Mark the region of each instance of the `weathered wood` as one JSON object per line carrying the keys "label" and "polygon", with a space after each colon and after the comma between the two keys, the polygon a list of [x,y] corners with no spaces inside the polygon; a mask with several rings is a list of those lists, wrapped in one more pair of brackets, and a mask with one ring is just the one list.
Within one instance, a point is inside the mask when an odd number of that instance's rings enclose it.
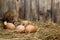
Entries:
{"label": "weathered wood", "polygon": [[[0,4],[1,2],[0,6],[1,10],[0,8],[0,15],[3,20],[4,21],[12,22],[13,23],[14,22],[16,24],[18,20],[18,15],[19,17],[18,12],[18,8],[16,8],[20,6],[17,6],[17,2],[18,4],[17,0],[0,0]],[[3,16],[1,16],[1,15],[2,15]]]}
{"label": "weathered wood", "polygon": [[[17,15],[18,14],[21,19],[26,19],[26,20],[34,20],[34,21],[43,20],[43,21],[47,21],[47,20],[51,19],[51,21],[53,21],[53,22],[59,22],[60,16],[59,14],[60,13],[60,1],[59,0],[0,0],[0,13],[1,14],[0,17],[2,18],[5,12],[9,10],[15,11]],[[18,13],[19,13],[19,14]]]}

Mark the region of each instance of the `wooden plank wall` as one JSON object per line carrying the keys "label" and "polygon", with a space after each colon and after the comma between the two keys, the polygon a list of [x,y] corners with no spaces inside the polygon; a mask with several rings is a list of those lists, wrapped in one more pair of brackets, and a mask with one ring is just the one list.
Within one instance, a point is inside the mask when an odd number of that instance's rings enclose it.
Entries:
{"label": "wooden plank wall", "polygon": [[[51,19],[51,21],[59,23],[57,22],[60,22],[60,0],[4,0],[0,0],[0,18],[3,17],[3,13],[7,11],[9,8],[10,7],[11,10],[15,10],[19,13],[19,17],[22,19],[32,20],[37,21],[41,20],[46,21],[50,19]],[[7,5],[8,1],[10,2],[14,2],[15,3],[10,3],[10,5],[9,6]],[[17,2],[16,3],[16,1],[17,1]]]}
{"label": "wooden plank wall", "polygon": [[20,1],[16,0],[0,0],[0,18],[1,20],[4,16],[5,15],[3,14],[9,10],[14,11],[17,15],[19,10],[20,5]]}
{"label": "wooden plank wall", "polygon": [[[57,22],[58,23],[59,22],[60,23],[60,7],[59,7],[60,6],[60,0],[20,0],[24,2],[21,2],[21,5],[22,5],[21,7],[23,8],[20,8],[21,10],[20,10],[19,14],[20,14],[20,18],[22,18],[22,19],[35,20],[35,21],[42,20],[44,21],[50,20],[54,22]],[[21,13],[21,10],[22,10],[23,12]],[[23,10],[22,9],[23,9]],[[22,14],[22,15],[21,15]]]}
{"label": "wooden plank wall", "polygon": [[[21,18],[23,19],[24,16],[24,19],[33,20],[38,21],[39,20],[43,20],[44,19],[45,21],[45,17],[47,13],[48,12],[46,11],[51,9],[51,0],[20,0],[21,2],[21,7],[19,13]],[[21,12],[22,11],[24,12]]]}

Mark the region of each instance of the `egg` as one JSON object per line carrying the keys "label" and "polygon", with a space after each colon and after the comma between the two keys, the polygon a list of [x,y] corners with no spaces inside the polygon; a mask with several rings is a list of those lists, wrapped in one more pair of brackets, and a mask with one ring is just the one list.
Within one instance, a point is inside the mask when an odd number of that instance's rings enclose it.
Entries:
{"label": "egg", "polygon": [[12,23],[7,23],[5,20],[4,25],[4,27],[8,29],[15,29],[15,25]]}
{"label": "egg", "polygon": [[25,32],[30,33],[32,33],[36,31],[36,30],[35,26],[31,25],[28,25],[25,30]]}
{"label": "egg", "polygon": [[28,24],[29,26],[29,21],[28,20],[24,20],[23,22],[22,20],[22,24],[26,27]]}
{"label": "egg", "polygon": [[19,33],[24,33],[25,31],[25,27],[22,25],[18,25],[16,28],[16,32]]}

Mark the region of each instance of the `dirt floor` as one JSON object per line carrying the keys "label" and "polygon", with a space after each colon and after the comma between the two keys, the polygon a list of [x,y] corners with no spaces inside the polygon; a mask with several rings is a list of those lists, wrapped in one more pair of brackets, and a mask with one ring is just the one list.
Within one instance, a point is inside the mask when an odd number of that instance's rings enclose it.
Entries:
{"label": "dirt floor", "polygon": [[3,29],[3,25],[1,24],[3,24],[0,20],[0,40],[60,40],[60,26],[56,24],[52,23],[48,23],[40,22],[33,22],[32,24],[36,26],[37,31],[34,33],[19,33],[19,34],[14,31],[16,30],[13,30]]}

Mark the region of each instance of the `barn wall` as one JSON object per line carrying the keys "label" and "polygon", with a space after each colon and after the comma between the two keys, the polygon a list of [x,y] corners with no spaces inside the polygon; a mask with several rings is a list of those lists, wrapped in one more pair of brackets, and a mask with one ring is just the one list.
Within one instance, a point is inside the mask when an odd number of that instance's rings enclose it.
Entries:
{"label": "barn wall", "polygon": [[[46,11],[51,9],[51,0],[20,0],[21,2],[20,1],[21,5],[20,9],[19,14],[22,14],[20,16],[23,20],[23,16],[25,16],[25,19],[31,20],[35,20],[35,21],[39,20],[43,20],[45,17],[47,13],[48,12]],[[24,12],[21,12],[22,11]]]}
{"label": "barn wall", "polygon": [[[59,16],[60,12],[60,6],[59,8],[60,4],[60,0],[23,0],[24,2],[23,1],[21,5],[23,5],[23,7],[21,6],[23,10],[22,11],[24,12],[21,13],[21,11],[18,13],[23,15],[23,16],[20,15],[21,17],[23,19],[26,18],[24,19],[32,20],[36,20],[34,21],[39,20],[41,20],[46,21],[50,19],[51,21],[59,23],[57,22],[60,22],[59,18],[60,20],[60,14]],[[25,18],[23,18],[22,17],[24,17]]]}
{"label": "barn wall", "polygon": [[54,21],[56,19],[58,24],[60,24],[60,0],[55,0],[54,3],[54,9],[53,7],[55,14],[54,12],[55,17]]}
{"label": "barn wall", "polygon": [[1,13],[0,17],[3,17],[4,13],[8,11],[9,10],[11,10],[17,12],[19,7],[20,2],[17,2],[17,0],[0,0],[0,15]]}
{"label": "barn wall", "polygon": [[19,12],[19,16],[21,19],[34,20],[36,21],[41,20],[46,21],[50,19],[52,20],[50,21],[58,22],[56,23],[60,22],[60,6],[59,8],[60,4],[60,0],[0,0],[0,15],[1,13],[0,17],[3,17],[3,13],[10,9],[11,10],[15,10],[18,14]]}

